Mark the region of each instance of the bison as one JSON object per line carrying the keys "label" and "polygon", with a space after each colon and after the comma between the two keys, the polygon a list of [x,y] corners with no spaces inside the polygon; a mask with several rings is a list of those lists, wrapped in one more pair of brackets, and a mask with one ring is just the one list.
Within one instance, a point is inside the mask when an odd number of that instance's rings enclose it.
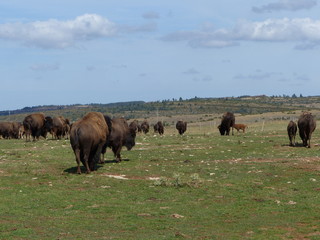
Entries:
{"label": "bison", "polygon": [[131,150],[135,145],[136,129],[134,128],[129,127],[128,123],[127,122],[124,118],[115,118],[111,120],[108,116],[105,116],[106,121],[110,122],[109,123],[108,125],[110,130],[110,135],[108,136],[106,144],[103,147],[102,152],[103,158],[101,162],[103,163],[104,155],[106,151],[107,147],[111,148],[116,158],[116,162],[118,162],[122,161],[121,156],[121,150],[124,145],[128,149],[126,150]]}
{"label": "bison", "polygon": [[0,136],[6,139],[8,139],[12,137],[14,129],[13,130],[13,126],[12,122],[0,122]]}
{"label": "bison", "polygon": [[310,148],[311,147],[310,143],[311,139],[311,136],[313,132],[316,128],[316,121],[313,115],[312,114],[308,112],[304,112],[299,118],[298,123],[299,133],[301,140],[302,138],[303,146]]}
{"label": "bison", "polygon": [[289,139],[289,143],[290,141],[289,145],[291,146],[295,146],[295,139],[297,131],[297,124],[293,121],[291,121],[288,123],[287,130],[288,135]]}
{"label": "bison", "polygon": [[238,133],[240,129],[241,130],[242,130],[243,133],[245,133],[245,129],[247,128],[247,125],[243,124],[234,124],[233,127],[234,128],[237,130]]}
{"label": "bison", "polygon": [[47,116],[47,117],[42,113],[36,113],[28,115],[24,118],[23,124],[26,134],[26,141],[28,141],[28,135],[30,141],[30,135],[32,136],[34,141],[40,137],[41,136],[46,137],[47,133],[50,128],[50,124],[52,123],[52,118]]}
{"label": "bison", "polygon": [[235,123],[235,118],[234,114],[230,112],[227,112],[223,114],[222,118],[221,123],[218,127],[221,135],[229,135],[230,131],[230,128],[232,128],[232,135],[234,135],[233,130],[233,126]]}
{"label": "bison", "polygon": [[147,134],[149,131],[149,123],[146,121],[145,121],[141,123],[141,129],[143,132],[143,133]]}
{"label": "bison", "polygon": [[67,136],[67,139],[70,129],[70,123],[68,119],[67,119],[62,116],[56,116],[58,117],[54,117],[52,123],[52,129],[51,129],[53,136],[57,139],[61,139],[61,137],[63,137]]}
{"label": "bison", "polygon": [[23,127],[22,123],[20,122],[0,122],[0,136],[7,139],[11,138],[18,139],[22,137]]}
{"label": "bison", "polygon": [[154,126],[154,132],[157,133],[157,132],[161,135],[163,135],[164,131],[164,127],[161,121],[158,121]]}
{"label": "bison", "polygon": [[141,127],[138,121],[139,120],[136,120],[132,121],[129,125],[129,126],[131,129],[135,129],[136,133],[139,132],[141,132]]}
{"label": "bison", "polygon": [[77,121],[72,125],[70,133],[70,143],[76,157],[77,167],[77,173],[81,175],[80,162],[85,166],[87,174],[96,169],[96,164],[100,161],[100,157],[102,149],[109,135],[109,129],[107,125],[106,121],[102,113],[94,112],[89,112],[81,119]]}
{"label": "bison", "polygon": [[187,129],[187,122],[182,121],[178,121],[176,124],[176,128],[181,136],[182,135],[184,134],[184,133]]}

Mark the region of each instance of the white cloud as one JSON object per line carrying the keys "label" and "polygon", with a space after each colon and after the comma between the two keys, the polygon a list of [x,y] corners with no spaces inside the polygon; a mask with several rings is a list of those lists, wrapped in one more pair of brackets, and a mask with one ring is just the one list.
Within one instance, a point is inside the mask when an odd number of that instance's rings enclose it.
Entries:
{"label": "white cloud", "polygon": [[60,21],[53,19],[46,21],[39,21],[27,23],[10,23],[0,24],[0,39],[23,42],[25,44],[29,46],[34,46],[44,48],[66,48],[74,45],[78,41],[84,41],[97,38],[114,36],[116,32],[115,24],[111,22],[107,19],[95,14],[84,14],[86,15],[79,16],[72,20],[66,21]]}
{"label": "white cloud", "polygon": [[257,13],[261,13],[279,11],[284,10],[291,11],[295,11],[307,9],[310,9],[316,6],[317,5],[317,1],[315,0],[278,0],[277,2],[273,2],[269,4],[261,6],[262,7],[253,7],[252,10],[253,11]]}
{"label": "white cloud", "polygon": [[320,45],[320,20],[313,20],[309,18],[302,18],[292,19],[284,18],[282,19],[268,19],[261,22],[239,21],[233,29],[229,30],[226,29],[190,31],[181,31],[169,34],[162,39],[166,41],[187,41],[189,45],[194,48],[223,48],[237,45],[242,41],[261,41],[276,42],[289,41],[297,43],[297,48],[301,45],[300,49],[307,49],[307,46],[315,47],[315,46]]}

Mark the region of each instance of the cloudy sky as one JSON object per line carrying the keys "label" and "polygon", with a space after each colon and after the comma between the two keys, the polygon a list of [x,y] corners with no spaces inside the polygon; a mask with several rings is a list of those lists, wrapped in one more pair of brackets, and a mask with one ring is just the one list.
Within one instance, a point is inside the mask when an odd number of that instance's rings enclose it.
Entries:
{"label": "cloudy sky", "polygon": [[152,101],[176,98],[241,96],[262,94],[271,95],[319,95],[320,83],[320,0],[226,0],[222,1],[202,0],[163,0],[159,1],[141,0],[45,0],[0,0],[0,63],[1,85],[0,110],[13,110],[28,106],[98,103],[106,103],[137,100]]}

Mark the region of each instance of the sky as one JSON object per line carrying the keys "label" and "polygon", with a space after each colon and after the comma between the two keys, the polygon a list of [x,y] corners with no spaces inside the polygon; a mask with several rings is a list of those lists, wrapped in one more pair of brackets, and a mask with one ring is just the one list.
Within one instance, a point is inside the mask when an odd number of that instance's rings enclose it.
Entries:
{"label": "sky", "polygon": [[154,101],[170,99],[186,99],[196,97],[236,97],[246,95],[297,95],[310,96],[319,95],[320,83],[320,0],[226,0],[222,1],[202,0],[163,0],[159,1],[141,0],[17,0],[0,0],[0,78],[1,83],[0,110],[12,110],[41,105],[60,105],[121,102],[128,101]]}

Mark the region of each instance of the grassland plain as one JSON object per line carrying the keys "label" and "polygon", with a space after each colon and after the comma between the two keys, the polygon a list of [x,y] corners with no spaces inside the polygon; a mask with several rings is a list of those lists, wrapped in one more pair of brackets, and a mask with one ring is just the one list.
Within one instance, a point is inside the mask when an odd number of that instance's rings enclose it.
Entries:
{"label": "grassland plain", "polygon": [[288,119],[283,120],[275,115],[240,116],[238,120],[249,125],[248,131],[244,134],[235,132],[235,136],[219,136],[215,122],[192,123],[184,136],[179,136],[172,126],[166,128],[164,136],[159,136],[152,133],[137,135],[136,146],[130,151],[123,150],[123,162],[115,163],[110,150],[106,155],[107,161],[91,174],[76,175],[76,162],[68,140],[43,139],[37,142],[26,142],[22,140],[0,140],[0,239],[232,239],[320,239],[319,225],[320,221],[320,173],[320,140],[319,129],[312,136],[312,148],[308,149],[300,146],[290,148],[286,130]]}

